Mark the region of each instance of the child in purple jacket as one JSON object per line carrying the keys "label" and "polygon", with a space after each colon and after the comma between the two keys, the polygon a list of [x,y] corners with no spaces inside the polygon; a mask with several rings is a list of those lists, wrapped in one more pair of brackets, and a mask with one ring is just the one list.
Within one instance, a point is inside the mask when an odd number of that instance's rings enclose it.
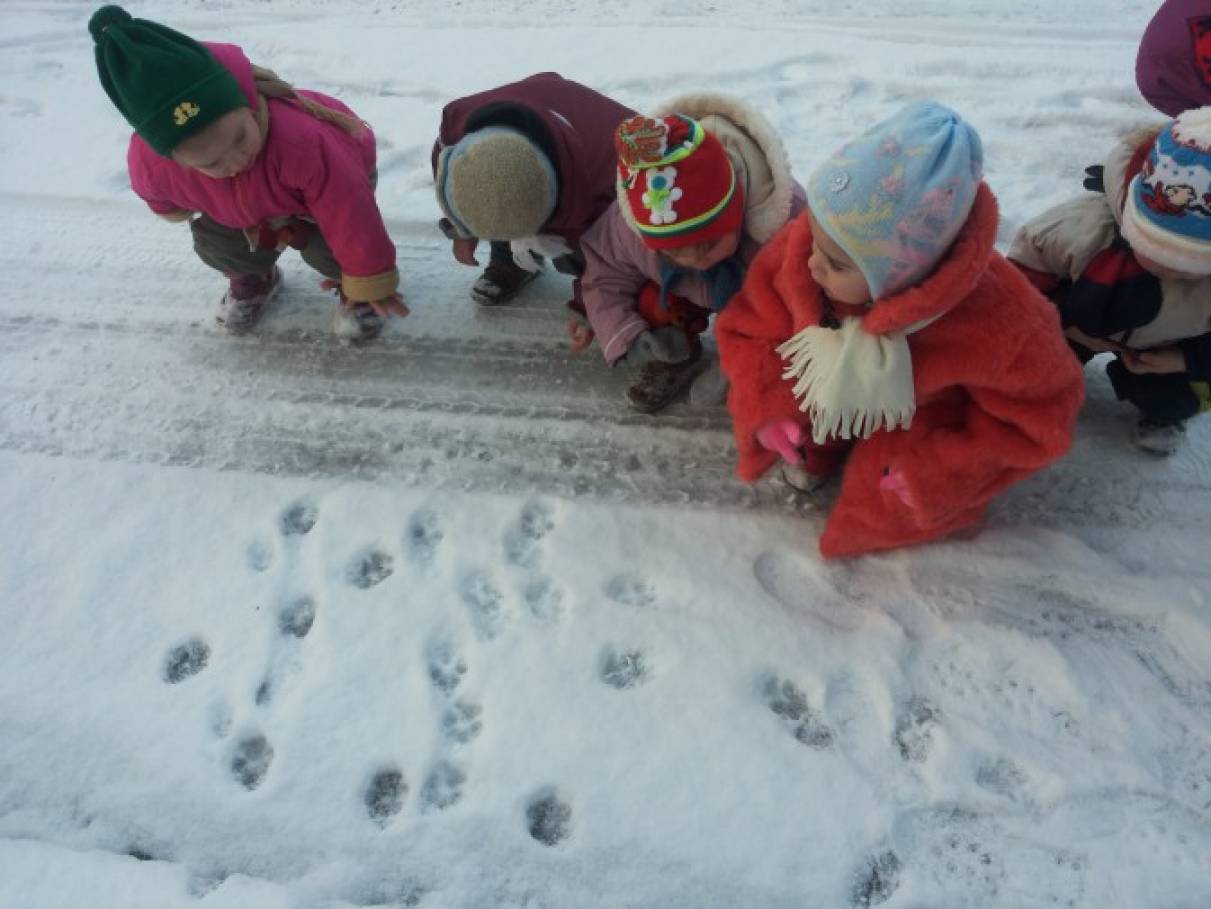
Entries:
{"label": "child in purple jacket", "polygon": [[[648,414],[663,409],[693,382],[704,367],[700,336],[741,286],[747,267],[763,244],[803,208],[805,195],[793,178],[782,140],[759,111],[737,98],[712,92],[675,98],[650,117],[635,117],[619,126],[615,139],[618,173],[617,200],[584,236],[585,272],[582,282],[588,321],[608,364],[623,364],[633,375],[625,397],[632,408]],[[715,368],[704,377],[709,392],[700,396],[704,402],[722,392],[722,377]]]}
{"label": "child in purple jacket", "polygon": [[[490,241],[490,262],[471,289],[471,298],[482,306],[508,303],[542,271],[539,256],[550,259],[557,271],[579,278],[583,265],[579,238],[614,201],[613,132],[618,123],[635,112],[590,88],[549,71],[452,101],[445,106],[432,155],[437,200],[445,216],[439,225],[451,241],[455,259],[465,265],[476,266],[475,250],[480,240]],[[574,284],[574,308],[581,309],[579,279]]]}
{"label": "child in purple jacket", "polygon": [[1150,22],[1143,36],[1136,61],[1136,81],[1142,95],[1151,105],[1170,117],[1175,117],[1184,111],[1211,104],[1211,0],[1166,0]]}
{"label": "child in purple jacket", "polygon": [[342,340],[361,343],[378,335],[387,316],[408,314],[398,290],[395,251],[374,198],[375,140],[368,126],[337,100],[315,92],[297,91],[270,71],[252,65],[238,46],[203,44],[159,24],[133,17],[117,6],[100,7],[89,22],[100,80],[111,100],[135,130],[127,155],[132,188],[155,213],[171,221],[188,220],[198,257],[230,279],[216,320],[232,333],[242,333],[254,326],[283,280],[275,261],[287,245],[299,248],[305,261],[326,277],[325,286],[337,290],[342,304],[336,309],[335,331]]}

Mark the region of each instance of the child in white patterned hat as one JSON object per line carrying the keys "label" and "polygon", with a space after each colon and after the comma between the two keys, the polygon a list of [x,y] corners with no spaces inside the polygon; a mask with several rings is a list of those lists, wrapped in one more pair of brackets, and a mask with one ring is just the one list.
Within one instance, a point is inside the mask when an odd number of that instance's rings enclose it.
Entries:
{"label": "child in white patterned hat", "polygon": [[1115,354],[1106,369],[1117,396],[1137,407],[1133,439],[1140,449],[1159,456],[1173,454],[1185,439],[1185,421],[1211,408],[1211,186],[1211,106],[1186,112],[1165,127],[1137,130],[1118,143],[1087,186],[1102,193],[1077,198],[1044,212],[1021,228],[1008,254],[1058,306],[1066,334],[1082,364],[1103,351]]}

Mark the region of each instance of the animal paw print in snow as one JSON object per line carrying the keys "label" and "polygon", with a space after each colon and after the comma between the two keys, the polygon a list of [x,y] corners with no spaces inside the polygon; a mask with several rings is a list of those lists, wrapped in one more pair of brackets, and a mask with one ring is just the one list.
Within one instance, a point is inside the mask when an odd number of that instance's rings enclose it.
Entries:
{"label": "animal paw print in snow", "polygon": [[676,167],[654,168],[646,171],[647,190],[642,197],[643,204],[650,210],[649,220],[654,225],[671,224],[677,220],[677,215],[672,205],[682,197],[684,191],[674,186],[677,174]]}
{"label": "animal paw print in snow", "polygon": [[197,116],[200,112],[200,108],[191,102],[186,101],[179,104],[174,108],[173,115],[174,122],[178,126],[184,126],[191,119]]}

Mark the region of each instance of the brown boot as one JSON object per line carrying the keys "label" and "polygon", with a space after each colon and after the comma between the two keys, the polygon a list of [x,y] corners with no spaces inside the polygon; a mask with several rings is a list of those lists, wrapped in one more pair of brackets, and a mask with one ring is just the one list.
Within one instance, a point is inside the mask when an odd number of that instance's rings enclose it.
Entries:
{"label": "brown boot", "polygon": [[625,393],[629,404],[635,409],[644,413],[655,413],[666,407],[686,389],[703,368],[701,344],[696,335],[690,335],[691,350],[688,359],[674,363],[651,361],[642,367],[638,376]]}

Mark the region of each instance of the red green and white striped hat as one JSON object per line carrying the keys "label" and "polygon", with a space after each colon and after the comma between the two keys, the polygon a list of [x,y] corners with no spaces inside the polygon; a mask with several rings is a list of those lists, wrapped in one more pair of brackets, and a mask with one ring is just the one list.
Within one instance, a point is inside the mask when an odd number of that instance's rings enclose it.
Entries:
{"label": "red green and white striped hat", "polygon": [[615,135],[615,146],[618,157],[618,202],[628,222],[650,249],[672,249],[709,241],[741,229],[745,213],[743,193],[733,166],[722,144],[695,120],[676,114],[660,118],[636,116],[619,125]]}

